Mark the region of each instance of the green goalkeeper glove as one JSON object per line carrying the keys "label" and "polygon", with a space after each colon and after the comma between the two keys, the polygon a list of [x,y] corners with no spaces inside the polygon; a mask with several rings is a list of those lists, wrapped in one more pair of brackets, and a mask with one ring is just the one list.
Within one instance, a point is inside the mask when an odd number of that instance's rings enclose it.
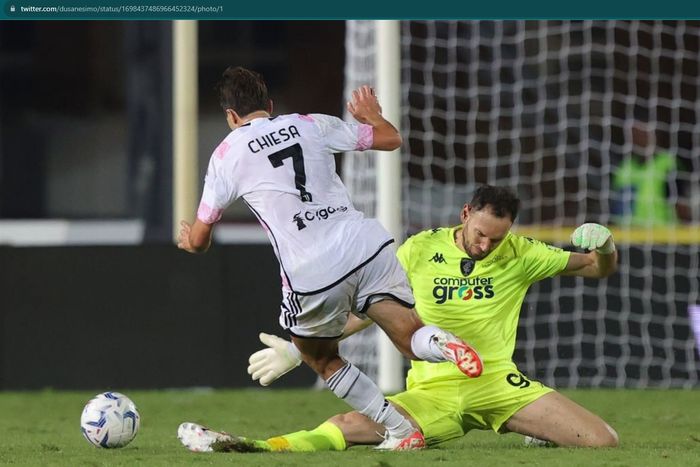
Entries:
{"label": "green goalkeeper glove", "polygon": [[571,236],[571,243],[577,247],[588,250],[594,250],[601,254],[610,254],[614,252],[616,248],[613,240],[611,231],[604,226],[594,223],[584,223],[576,229]]}
{"label": "green goalkeeper glove", "polygon": [[258,381],[263,386],[267,386],[288,372],[292,370],[301,364],[301,356],[295,345],[291,342],[274,335],[260,333],[259,336],[260,341],[269,347],[252,354],[249,359],[249,365],[247,370],[254,381]]}

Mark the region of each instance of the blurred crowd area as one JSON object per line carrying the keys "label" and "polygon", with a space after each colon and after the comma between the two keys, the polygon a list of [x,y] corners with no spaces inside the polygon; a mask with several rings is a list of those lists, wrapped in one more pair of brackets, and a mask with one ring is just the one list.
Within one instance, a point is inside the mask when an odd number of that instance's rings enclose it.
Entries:
{"label": "blurred crowd area", "polygon": [[[404,58],[419,63],[437,55],[437,65],[426,74],[425,65],[402,67],[414,84],[406,96],[411,106],[403,129],[428,137],[407,137],[404,151],[410,151],[404,174],[414,179],[453,184],[457,190],[495,177],[510,184],[516,171],[530,180],[519,186],[538,207],[523,212],[523,222],[547,223],[586,204],[588,213],[608,216],[601,220],[642,226],[700,222],[699,151],[694,109],[634,106],[633,94],[644,95],[648,104],[655,95],[662,103],[678,89],[692,108],[698,99],[699,50],[696,24],[682,26],[691,32],[674,36],[673,21],[661,25],[662,55],[641,34],[634,39],[624,27],[610,31],[603,25],[581,30],[600,37],[599,46],[588,56],[562,32],[541,39],[542,22],[527,23],[522,31],[508,22],[433,23],[411,22],[407,27],[416,43],[404,44]],[[171,236],[172,156],[172,22],[21,21],[0,24],[0,219],[141,219],[146,226],[146,239],[167,240]],[[343,87],[346,74],[345,21],[199,21],[198,26],[199,128],[200,180],[212,151],[229,130],[213,88],[227,65],[242,65],[262,72],[267,79],[276,112],[343,114]],[[602,102],[584,102],[563,94],[565,88],[573,96],[594,92],[611,99],[609,113],[595,112]],[[463,28],[465,43],[447,47],[440,43],[440,28]],[[464,68],[442,70],[439,56],[453,53],[467,60]],[[440,92],[441,81],[463,87],[464,99],[451,101]],[[243,206],[235,205],[226,213],[225,222],[254,221]],[[483,69],[473,75],[468,66],[479,61],[498,65],[513,59],[519,68]],[[520,83],[536,82],[541,73],[553,80],[528,94]],[[570,117],[585,114],[599,119],[579,128]],[[611,36],[623,45],[622,53],[604,48]],[[610,141],[615,154],[607,154],[595,141]],[[454,106],[464,119],[445,117],[445,112]],[[539,104],[543,95],[557,104],[545,110]],[[493,79],[500,81],[499,94],[488,90]],[[615,74],[610,89],[603,86],[608,72]],[[580,75],[583,64],[595,71],[594,76]],[[523,105],[516,115],[498,110]],[[519,161],[511,156],[516,149],[528,155]],[[575,150],[590,144],[586,159]],[[538,134],[538,128],[555,129],[549,134]],[[649,214],[655,202],[664,205]],[[567,151],[562,164],[557,152]],[[578,54],[567,54],[562,43]],[[638,62],[629,58],[641,51]],[[428,152],[435,158],[426,164]]]}
{"label": "blurred crowd area", "polygon": [[460,205],[479,183],[504,184],[516,190],[523,201],[519,223],[538,225],[573,225],[589,220],[635,228],[666,227],[700,221],[700,21],[547,21],[414,21],[402,23],[403,103],[404,157],[408,181],[405,217],[414,230],[434,225],[442,206]]}

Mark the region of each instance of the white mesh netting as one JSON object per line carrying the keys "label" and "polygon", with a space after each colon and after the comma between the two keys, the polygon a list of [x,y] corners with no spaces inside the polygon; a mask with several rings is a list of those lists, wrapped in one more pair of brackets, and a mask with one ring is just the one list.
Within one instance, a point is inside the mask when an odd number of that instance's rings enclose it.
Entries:
{"label": "white mesh netting", "polygon": [[[538,226],[540,239],[563,245],[568,230],[587,220],[617,226],[620,255],[620,272],[603,282],[560,277],[532,286],[522,310],[515,361],[529,376],[557,386],[690,387],[699,385],[699,365],[688,317],[688,306],[700,302],[700,123],[700,23],[679,21],[402,21],[402,103],[403,221],[407,235],[429,227],[457,224],[459,210],[479,183],[507,185],[520,195],[523,204],[516,229]],[[660,165],[663,202],[672,208],[668,218],[634,219],[632,202],[652,179],[622,181],[620,173],[633,154],[651,157],[658,153],[670,154],[673,166]],[[374,84],[374,21],[348,21],[346,36],[346,93],[363,83]],[[375,185],[373,156],[366,154],[346,154],[342,175],[358,208],[373,216]],[[375,378],[375,347],[371,334],[342,345],[343,352]],[[647,143],[637,136],[640,128],[647,128]]]}

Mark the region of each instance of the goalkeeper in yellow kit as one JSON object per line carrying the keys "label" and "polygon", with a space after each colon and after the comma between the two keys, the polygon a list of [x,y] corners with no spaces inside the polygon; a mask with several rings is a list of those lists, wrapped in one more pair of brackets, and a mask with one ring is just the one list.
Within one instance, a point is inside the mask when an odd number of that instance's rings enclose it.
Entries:
{"label": "goalkeeper in yellow kit", "polygon": [[[462,225],[425,231],[408,239],[398,250],[398,257],[408,276],[416,301],[416,308],[423,321],[450,331],[472,344],[480,353],[484,366],[482,376],[468,379],[451,364],[413,361],[407,379],[407,390],[388,398],[422,433],[425,439],[405,444],[404,449],[419,448],[462,436],[472,429],[493,430],[499,433],[514,432],[562,446],[602,447],[618,445],[617,433],[599,417],[550,388],[523,375],[512,361],[520,308],[531,283],[558,275],[603,278],[616,271],[617,255],[610,231],[599,224],[583,224],[572,233],[572,245],[591,251],[585,254],[565,251],[538,241],[511,233],[510,229],[517,214],[519,201],[508,189],[482,185],[461,212]],[[301,431],[264,440],[253,440],[207,430],[214,450],[253,451],[305,451],[342,450],[357,444],[380,444],[383,427],[355,411],[335,416],[312,431]],[[299,364],[294,346],[279,337],[262,334],[260,339],[269,347],[252,355],[249,371],[261,384],[267,385]],[[347,324],[346,336],[366,326],[357,318]]]}

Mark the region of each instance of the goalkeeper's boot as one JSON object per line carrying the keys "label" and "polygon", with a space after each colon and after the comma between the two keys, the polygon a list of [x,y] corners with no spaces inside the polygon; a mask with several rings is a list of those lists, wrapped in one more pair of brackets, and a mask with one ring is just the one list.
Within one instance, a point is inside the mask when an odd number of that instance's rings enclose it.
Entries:
{"label": "goalkeeper's boot", "polygon": [[469,377],[476,377],[480,376],[483,370],[483,363],[477,351],[471,346],[456,336],[446,331],[440,331],[433,336],[433,340],[438,347],[442,352],[446,359],[454,363],[462,373]]}
{"label": "goalkeeper's boot", "polygon": [[415,450],[422,449],[426,447],[425,439],[423,435],[420,431],[417,430],[407,437],[403,438],[397,438],[392,436],[387,433],[383,442],[374,448],[377,450],[392,451]]}
{"label": "goalkeeper's boot", "polygon": [[264,442],[249,439],[242,437],[234,436],[224,432],[218,432],[194,423],[185,422],[180,425],[178,429],[178,438],[185,447],[191,451],[196,452],[258,452],[271,451],[268,445]]}

